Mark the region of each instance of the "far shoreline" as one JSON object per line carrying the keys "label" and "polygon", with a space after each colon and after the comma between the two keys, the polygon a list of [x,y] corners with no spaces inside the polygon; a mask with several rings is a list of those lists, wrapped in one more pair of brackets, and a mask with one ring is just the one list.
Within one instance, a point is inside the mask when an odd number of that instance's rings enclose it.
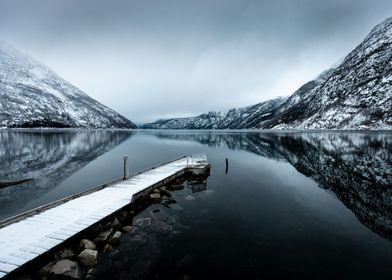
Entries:
{"label": "far shoreline", "polygon": [[55,127],[35,127],[27,128],[5,127],[0,127],[0,131],[14,131],[33,132],[37,132],[41,131],[44,132],[57,132],[100,131],[116,131],[139,132],[167,132],[172,133],[176,132],[199,133],[224,134],[231,133],[270,133],[281,134],[304,133],[359,133],[363,134],[382,133],[392,133],[392,130],[384,129],[314,129],[153,129],[131,128],[100,128],[78,127],[57,128]]}

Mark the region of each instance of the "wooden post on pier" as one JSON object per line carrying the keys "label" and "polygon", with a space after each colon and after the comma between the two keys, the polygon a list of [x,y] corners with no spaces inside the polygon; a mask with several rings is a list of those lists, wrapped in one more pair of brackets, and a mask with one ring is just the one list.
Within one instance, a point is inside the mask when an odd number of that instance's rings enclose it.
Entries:
{"label": "wooden post on pier", "polygon": [[123,179],[125,180],[129,179],[129,175],[128,162],[128,156],[126,156],[128,155],[124,156],[124,175]]}

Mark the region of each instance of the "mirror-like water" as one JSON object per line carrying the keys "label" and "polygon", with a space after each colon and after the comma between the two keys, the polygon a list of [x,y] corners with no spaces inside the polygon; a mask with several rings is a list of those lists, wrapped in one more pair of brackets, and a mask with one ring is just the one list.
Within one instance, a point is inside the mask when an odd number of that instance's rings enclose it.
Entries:
{"label": "mirror-like water", "polygon": [[[138,131],[0,131],[0,179],[34,178],[30,182],[0,189],[0,219],[5,218],[65,196],[76,193],[121,176],[123,155],[129,154],[131,173],[160,162],[195,153],[206,153],[212,165],[211,175],[204,184],[190,185],[175,193],[176,204],[170,208],[154,204],[135,218],[135,232],[126,236],[118,248],[101,259],[97,278],[104,279],[110,275],[111,279],[144,278],[200,279],[208,277],[235,276],[259,279],[265,276],[308,279],[351,278],[392,279],[392,133],[333,132],[293,133],[228,132]],[[142,219],[160,222],[158,227],[146,227]],[[229,165],[227,174],[224,166],[227,157]]]}

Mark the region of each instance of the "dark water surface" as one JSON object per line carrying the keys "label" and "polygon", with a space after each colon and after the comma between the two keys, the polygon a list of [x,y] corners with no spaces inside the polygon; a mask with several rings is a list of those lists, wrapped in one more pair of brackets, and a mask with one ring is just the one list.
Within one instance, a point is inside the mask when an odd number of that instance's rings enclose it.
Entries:
{"label": "dark water surface", "polygon": [[[202,186],[185,185],[184,189],[174,193],[175,204],[168,208],[160,204],[152,205],[134,219],[134,232],[125,236],[120,246],[101,258],[98,268],[98,279],[200,279],[221,277],[243,279],[281,278],[292,279],[392,279],[392,133],[331,132],[295,133],[224,132],[146,131],[5,131],[0,131],[0,180],[9,179],[34,178],[28,183],[0,189],[0,220],[71,194],[82,191],[122,175],[122,155],[129,155],[131,173],[161,162],[185,155],[205,153],[212,165],[211,175]],[[228,173],[224,172],[226,157],[229,161]]]}

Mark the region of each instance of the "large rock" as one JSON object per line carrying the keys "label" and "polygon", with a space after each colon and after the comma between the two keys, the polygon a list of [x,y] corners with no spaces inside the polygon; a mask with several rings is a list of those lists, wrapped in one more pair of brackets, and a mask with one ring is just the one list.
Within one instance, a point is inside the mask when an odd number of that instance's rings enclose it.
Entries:
{"label": "large rock", "polygon": [[159,188],[160,194],[169,198],[172,197],[172,194],[168,191],[166,187],[162,186],[164,187]]}
{"label": "large rock", "polygon": [[81,279],[82,275],[80,268],[77,262],[71,261],[67,259],[56,261],[50,263],[43,268],[41,269],[40,273],[44,276],[57,278],[62,279]]}
{"label": "large rock", "polygon": [[97,264],[98,255],[98,251],[97,250],[85,249],[78,255],[78,259],[84,266],[91,267]]}
{"label": "large rock", "polygon": [[95,250],[96,248],[96,247],[95,243],[87,239],[82,239],[79,245],[79,246],[82,250],[87,249]]}
{"label": "large rock", "polygon": [[155,193],[155,192],[151,194],[150,193],[150,197],[153,201],[157,202],[161,200],[161,195],[159,193]]}

